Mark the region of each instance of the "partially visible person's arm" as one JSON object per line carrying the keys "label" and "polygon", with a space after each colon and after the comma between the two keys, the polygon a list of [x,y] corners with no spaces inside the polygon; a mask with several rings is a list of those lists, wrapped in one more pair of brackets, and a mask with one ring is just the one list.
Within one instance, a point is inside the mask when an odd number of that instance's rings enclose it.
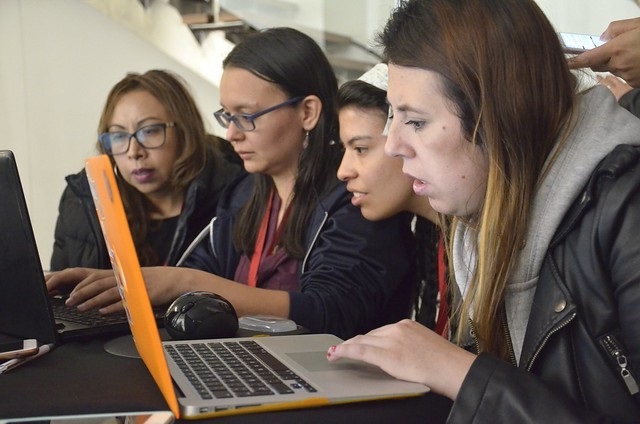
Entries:
{"label": "partially visible person's arm", "polygon": [[86,180],[86,175],[83,171],[66,178],[68,184],[62,193],[58,209],[58,215],[54,232],[54,243],[49,270],[56,271],[71,267],[81,267],[105,269],[110,269],[111,265],[103,238],[88,184]]}
{"label": "partially visible person's arm", "polygon": [[634,88],[627,84],[619,78],[613,75],[609,75],[602,77],[598,77],[598,83],[607,87],[614,95],[620,106],[626,109],[637,117],[640,117],[640,89]]}
{"label": "partially visible person's arm", "polygon": [[67,186],[62,195],[58,209],[58,216],[56,222],[54,233],[54,243],[49,269],[53,271],[57,271],[69,267],[69,250],[68,245],[69,218],[68,205],[69,189]]}
{"label": "partially visible person's arm", "polygon": [[115,287],[115,278],[113,278],[113,270],[102,270],[90,268],[81,268],[66,268],[60,271],[46,273],[45,278],[46,285],[49,293],[53,295],[61,293],[68,293],[74,290],[80,283],[89,281],[108,280],[112,282],[113,287]]}
{"label": "partially visible person's arm", "polygon": [[327,356],[330,361],[335,361],[341,358],[349,358],[364,361],[375,365],[396,378],[425,384],[435,392],[455,400],[464,380],[476,357],[475,355],[455,345],[426,327],[414,321],[408,319],[376,329],[364,335],[357,336],[329,349]]}
{"label": "partially visible person's arm", "polygon": [[600,37],[608,43],[568,59],[568,63],[571,69],[588,67],[597,72],[610,72],[620,77],[633,87],[640,87],[640,17],[612,22]]}
{"label": "partially visible person's arm", "polygon": [[607,75],[605,76],[597,76],[598,83],[608,88],[614,95],[618,101],[629,91],[634,90],[631,86],[619,78],[613,75]]}
{"label": "partially visible person's arm", "polygon": [[[146,267],[142,269],[149,297],[153,305],[162,305],[167,304],[186,292],[199,290],[213,292],[222,296],[233,304],[238,316],[254,314],[266,314],[287,317],[289,313],[289,294],[283,291],[254,288],[228,280],[200,270],[177,267]],[[47,275],[47,286],[50,292],[54,293],[73,286],[67,301],[67,306],[76,306],[80,310],[98,309],[105,314],[122,311],[123,307],[113,271],[82,268],[71,268]]]}

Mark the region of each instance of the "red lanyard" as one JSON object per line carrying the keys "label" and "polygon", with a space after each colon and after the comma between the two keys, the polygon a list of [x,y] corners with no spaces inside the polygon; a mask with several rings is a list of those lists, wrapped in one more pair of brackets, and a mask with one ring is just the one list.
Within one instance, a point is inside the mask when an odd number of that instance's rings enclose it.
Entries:
{"label": "red lanyard", "polygon": [[439,304],[438,313],[435,330],[439,334],[445,337],[447,337],[448,328],[447,327],[448,314],[447,295],[446,269],[445,260],[445,252],[443,238],[441,234],[438,244],[438,259],[437,263],[438,273]]}
{"label": "red lanyard", "polygon": [[[271,216],[273,200],[276,192],[272,190],[267,204],[266,209],[261,221],[257,236],[253,254],[251,259],[248,276],[248,285],[256,288],[258,280],[258,270],[264,251],[267,233]],[[275,248],[283,231],[291,209],[291,202],[285,211],[283,218],[277,228],[275,236],[271,245],[267,251],[267,255],[271,253]]]}
{"label": "red lanyard", "polygon": [[272,191],[269,197],[268,203],[260,225],[255,245],[253,254],[251,259],[248,277],[248,285],[252,287],[256,287],[258,270],[264,248],[268,226],[271,213],[271,209],[274,195],[274,191]]}

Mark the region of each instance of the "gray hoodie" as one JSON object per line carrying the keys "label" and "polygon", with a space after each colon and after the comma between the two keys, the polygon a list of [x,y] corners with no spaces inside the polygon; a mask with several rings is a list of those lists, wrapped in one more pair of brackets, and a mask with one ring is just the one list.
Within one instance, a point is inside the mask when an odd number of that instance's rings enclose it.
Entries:
{"label": "gray hoodie", "polygon": [[[575,126],[568,139],[550,166],[534,197],[529,219],[526,243],[520,254],[517,265],[508,283],[505,296],[506,314],[515,356],[519,360],[528,320],[541,266],[550,242],[566,212],[584,187],[598,163],[619,144],[640,145],[640,120],[619,105],[609,90],[601,86],[595,86],[579,96]],[[475,234],[471,228],[461,225],[457,228],[453,243],[453,258],[455,278],[461,293],[466,293],[466,288],[475,266]]]}

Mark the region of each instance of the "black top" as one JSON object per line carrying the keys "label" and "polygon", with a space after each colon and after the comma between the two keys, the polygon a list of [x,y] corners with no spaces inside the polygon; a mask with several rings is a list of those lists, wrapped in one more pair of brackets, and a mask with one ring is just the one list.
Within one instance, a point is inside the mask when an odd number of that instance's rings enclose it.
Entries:
{"label": "black top", "polygon": [[[62,195],[59,206],[59,213],[56,225],[54,245],[50,267],[52,271],[73,267],[85,267],[103,269],[110,269],[111,265],[91,194],[85,171],[65,177],[68,184]],[[221,194],[226,185],[244,171],[237,163],[233,163],[212,148],[207,152],[207,161],[204,170],[189,186],[185,195],[183,210],[176,223],[173,235],[170,239],[168,233],[163,236],[157,234],[151,237],[159,237],[160,243],[157,248],[161,252],[162,264],[174,265],[193,238],[206,226],[215,214],[216,207]],[[166,228],[159,231],[170,231]]]}
{"label": "black top", "polygon": [[168,259],[173,238],[176,232],[179,216],[169,218],[160,220],[152,220],[150,224],[147,239],[150,245],[153,246],[158,258],[164,261]]}

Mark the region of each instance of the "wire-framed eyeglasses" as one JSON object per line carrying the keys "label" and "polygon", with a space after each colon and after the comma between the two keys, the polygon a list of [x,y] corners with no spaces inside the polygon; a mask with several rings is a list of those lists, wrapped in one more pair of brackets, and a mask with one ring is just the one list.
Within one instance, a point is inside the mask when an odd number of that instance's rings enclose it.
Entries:
{"label": "wire-framed eyeglasses", "polygon": [[297,96],[258,112],[251,114],[238,114],[232,115],[225,112],[222,108],[214,113],[214,116],[219,124],[225,129],[229,128],[230,124],[234,123],[237,129],[244,132],[247,132],[255,130],[255,119],[270,112],[274,111],[283,107],[295,104],[301,101],[305,96]]}
{"label": "wire-framed eyeglasses", "polygon": [[106,152],[110,155],[118,155],[126,153],[129,149],[131,138],[134,138],[138,144],[146,149],[153,149],[161,147],[166,142],[166,127],[175,127],[175,122],[163,122],[144,126],[140,128],[134,133],[130,133],[122,131],[105,132],[99,135],[99,141]]}

